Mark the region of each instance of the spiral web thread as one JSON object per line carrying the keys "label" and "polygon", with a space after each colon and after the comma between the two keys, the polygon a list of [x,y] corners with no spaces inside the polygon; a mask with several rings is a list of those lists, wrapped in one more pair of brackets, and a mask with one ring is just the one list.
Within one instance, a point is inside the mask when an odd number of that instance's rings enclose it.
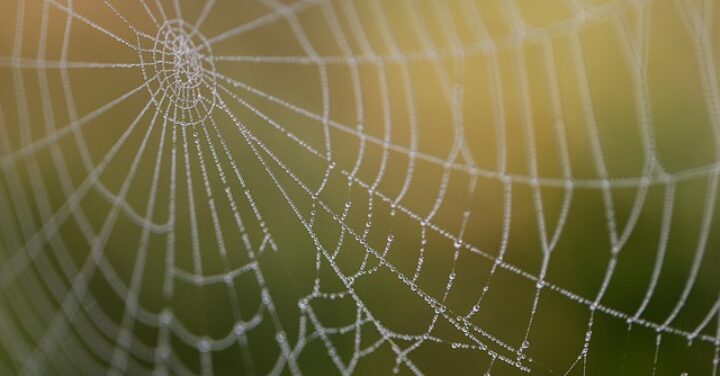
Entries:
{"label": "spiral web thread", "polygon": [[[383,349],[394,359],[385,371],[425,373],[412,354],[429,343],[487,359],[485,372],[585,373],[597,318],[603,316],[627,325],[628,331],[650,330],[656,348],[647,372],[654,372],[664,338],[679,338],[711,348],[704,361],[716,375],[720,353],[720,300],[716,297],[692,328],[674,325],[689,300],[708,253],[718,253],[710,243],[717,230],[717,186],[720,173],[720,103],[711,1],[673,1],[693,43],[715,150],[713,162],[675,172],[663,166],[654,141],[646,76],[651,1],[621,1],[596,4],[567,0],[568,17],[538,29],[525,21],[517,0],[501,2],[501,13],[512,31],[503,38],[490,35],[477,4],[471,0],[424,3],[406,0],[397,3],[421,49],[406,51],[393,31],[386,2],[370,0],[362,16],[353,0],[302,0],[288,5],[275,0],[260,0],[268,13],[218,34],[205,36],[202,31],[216,0],[207,0],[193,19],[184,18],[183,3],[142,0],[132,3],[151,21],[152,31],[137,23],[112,1],[101,2],[105,10],[132,31],[133,41],[103,27],[104,20],[75,9],[74,1],[18,1],[11,54],[0,58],[0,65],[10,80],[16,103],[0,102],[0,199],[1,271],[0,341],[5,357],[0,359],[0,373],[45,374],[49,372],[211,374],[218,371],[213,354],[238,346],[246,373],[303,374],[302,354],[307,347],[318,343],[339,373],[352,374],[365,358]],[[623,46],[633,79],[628,89],[635,93],[644,162],[641,175],[617,178],[608,173],[587,77],[580,31],[598,23],[610,23]],[[499,54],[512,53],[520,93],[530,92],[523,45],[537,45],[543,57],[542,74],[549,81],[545,93],[558,120],[554,132],[562,177],[547,177],[540,174],[534,127],[523,127],[527,174],[509,172]],[[244,166],[251,163],[262,169],[271,189],[278,193],[316,250],[314,287],[299,299],[296,332],[290,331],[262,269],[265,256],[293,251],[278,245],[284,228],[269,226]],[[600,191],[609,246],[602,282],[593,294],[586,296],[546,278],[578,190]],[[161,295],[172,298],[178,283],[198,287],[225,286],[234,326],[221,337],[192,331],[169,307],[157,310],[144,307],[139,298],[147,274],[145,260],[157,247],[165,253]],[[669,242],[677,185],[687,181],[705,181],[702,213],[681,292],[662,321],[643,317],[657,290]],[[659,244],[649,261],[654,267],[643,296],[633,311],[619,310],[602,303],[625,247],[639,219],[651,187],[663,190]],[[555,295],[588,313],[581,341],[564,368],[552,369],[533,355],[532,333],[536,314],[546,295]],[[480,168],[468,142],[467,128],[478,126],[465,120],[462,73],[476,69],[467,59],[479,56],[487,61],[491,77],[498,153],[496,169]],[[598,177],[582,178],[573,174],[554,53],[554,37],[568,37],[593,164]],[[283,65],[316,68],[322,105],[317,112],[222,73],[223,64]],[[398,332],[382,322],[355,289],[359,281],[388,272],[432,313],[422,332]],[[510,341],[475,322],[496,277],[504,272],[532,283],[533,293],[520,338]],[[414,64],[427,64],[439,85],[452,121],[435,131],[451,135],[452,145],[445,156],[419,150],[416,87],[410,72]],[[513,193],[518,186],[530,190],[542,257],[539,269],[529,270],[507,261]],[[491,252],[467,240],[473,213],[468,203],[485,180],[500,184],[504,193],[501,243]],[[74,102],[73,73],[83,71],[131,71],[142,79],[134,88],[90,111],[80,112]],[[275,24],[284,24],[304,54],[296,56],[223,55],[214,47]],[[108,44],[137,54],[136,62],[108,63],[69,60],[73,27],[89,27]],[[103,125],[103,115],[140,96],[144,104],[101,158],[94,157],[86,129]],[[490,261],[487,277],[476,284],[475,302],[465,310],[446,305],[455,285],[459,260],[469,256]],[[377,216],[413,222],[417,242],[411,269],[395,265],[391,256],[399,251],[392,228],[380,243],[370,238]],[[121,217],[141,231],[129,278],[122,277],[106,253]],[[321,173],[322,179],[307,178],[234,110],[240,105],[276,137],[299,148]],[[357,127],[333,119],[330,70],[338,65],[349,70]],[[361,76],[367,68],[377,74],[383,135],[365,130]],[[411,136],[407,143],[393,141],[393,116],[387,76],[399,72]],[[319,11],[341,55],[325,56],[318,52],[301,21],[304,13]],[[429,209],[422,212],[407,204],[406,196],[423,172],[420,164],[440,168]],[[253,366],[251,332],[264,325],[271,327],[276,358],[268,369]],[[429,253],[442,250],[452,258],[441,288],[430,292],[420,283]],[[305,120],[321,131],[323,143],[311,140],[254,102],[271,104]],[[346,301],[354,307],[355,319],[342,325],[325,323],[314,307],[324,301]],[[123,305],[120,316],[107,313],[89,285],[97,278],[104,279]],[[352,138],[359,147],[351,169],[340,165],[332,145],[336,133]],[[100,180],[126,148],[133,148],[126,173],[116,189]],[[556,226],[546,222],[542,188],[556,188],[563,192]],[[382,192],[392,156],[407,158],[397,192]],[[251,279],[260,297],[251,315],[245,310],[235,280],[241,278]],[[619,221],[612,192],[627,188],[636,190],[625,226]],[[140,170],[152,171],[143,207],[134,205],[128,197]],[[88,250],[79,264],[62,230],[71,221]],[[192,270],[176,265],[176,240],[188,235]],[[35,157],[48,152],[60,184],[50,187]],[[456,225],[445,225],[437,216],[451,200],[463,204]],[[70,170],[62,141],[73,140],[83,179]],[[91,193],[109,206],[98,221],[83,203]],[[223,271],[214,274],[203,270],[203,252],[216,252]],[[361,177],[361,168],[373,152],[382,154],[373,179]],[[350,248],[362,252],[356,269],[349,271],[337,260]],[[60,86],[69,123],[59,122],[52,85]],[[197,352],[197,367],[187,365],[176,351],[176,341]],[[24,33],[40,35],[36,57],[24,51]],[[329,221],[340,234],[328,243],[316,228]],[[134,335],[139,325],[155,328],[156,338],[150,341]],[[340,207],[324,198],[330,188],[345,193]],[[58,61],[46,58],[49,41],[62,45]],[[520,99],[526,124],[534,121],[528,96]],[[449,193],[452,179],[465,181],[464,196]],[[427,18],[435,16],[442,42],[428,31]],[[365,206],[365,220],[350,221],[354,206]],[[240,143],[254,159],[238,160],[233,151]],[[468,44],[457,35],[461,23],[476,39]],[[61,20],[60,35],[50,33],[51,15]],[[40,101],[28,100],[29,85],[37,85]],[[30,127],[37,115],[43,119],[42,135]],[[325,289],[328,270],[341,287]],[[340,348],[335,339],[350,335],[353,345]],[[367,28],[371,21],[380,37],[371,41]],[[201,234],[202,223],[211,223],[213,234]],[[175,225],[182,214],[187,227],[180,231]],[[367,202],[351,200],[359,190]],[[206,206],[207,217],[199,215],[198,206]],[[441,324],[456,335],[443,336]],[[167,214],[156,208],[165,199]],[[230,254],[242,251],[241,264]],[[630,13],[637,24],[626,22]]]}

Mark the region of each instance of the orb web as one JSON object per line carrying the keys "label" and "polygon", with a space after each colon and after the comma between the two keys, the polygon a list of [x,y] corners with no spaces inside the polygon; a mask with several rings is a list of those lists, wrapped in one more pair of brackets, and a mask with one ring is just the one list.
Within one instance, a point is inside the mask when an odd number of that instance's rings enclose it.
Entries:
{"label": "orb web", "polygon": [[144,44],[145,40],[138,39],[139,61],[142,67],[143,76],[148,84],[148,89],[159,111],[173,124],[186,126],[200,124],[205,121],[214,108],[216,99],[215,74],[215,67],[212,56],[212,50],[206,38],[193,26],[180,19],[174,19],[163,22],[154,39],[146,42],[153,42],[152,47],[148,49]]}
{"label": "orb web", "polygon": [[0,6],[0,75],[0,374],[387,374],[718,374],[720,339],[718,184],[720,177],[720,88],[718,84],[718,7],[713,0],[629,1],[565,0],[543,3],[508,0],[394,1],[366,0],[124,1],[22,0]]}

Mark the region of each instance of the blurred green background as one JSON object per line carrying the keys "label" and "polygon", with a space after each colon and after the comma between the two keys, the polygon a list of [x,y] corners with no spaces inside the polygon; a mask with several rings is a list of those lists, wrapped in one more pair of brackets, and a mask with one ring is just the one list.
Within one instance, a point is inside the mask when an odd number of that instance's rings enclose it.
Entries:
{"label": "blurred green background", "polygon": [[353,371],[359,374],[478,374],[717,375],[720,321],[718,268],[720,264],[717,187],[720,164],[719,26],[717,1],[494,1],[490,0],[416,1],[195,1],[0,0],[0,292],[0,373],[59,374],[106,373],[330,374]]}

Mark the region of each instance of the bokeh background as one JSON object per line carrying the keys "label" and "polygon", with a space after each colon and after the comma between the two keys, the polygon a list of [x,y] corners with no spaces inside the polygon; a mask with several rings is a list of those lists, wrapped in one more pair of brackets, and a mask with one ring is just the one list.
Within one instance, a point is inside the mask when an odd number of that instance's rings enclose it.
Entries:
{"label": "bokeh background", "polygon": [[[698,375],[717,374],[720,341],[718,178],[720,167],[719,7],[716,1],[334,0],[324,1],[0,0],[0,374],[143,374],[147,373],[288,374],[401,374]],[[196,95],[172,85],[199,79],[199,99],[186,109],[177,104]]]}

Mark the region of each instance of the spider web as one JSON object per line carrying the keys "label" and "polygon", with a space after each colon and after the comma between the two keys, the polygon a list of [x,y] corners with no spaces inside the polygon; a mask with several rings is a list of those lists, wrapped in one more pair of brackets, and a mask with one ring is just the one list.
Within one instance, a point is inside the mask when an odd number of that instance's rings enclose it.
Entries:
{"label": "spider web", "polygon": [[540,5],[521,1],[435,1],[269,0],[233,2],[24,0],[2,4],[0,132],[0,374],[301,374],[305,373],[666,374],[718,374],[720,351],[718,180],[720,173],[720,96],[718,84],[717,11],[713,1],[558,1]]}

